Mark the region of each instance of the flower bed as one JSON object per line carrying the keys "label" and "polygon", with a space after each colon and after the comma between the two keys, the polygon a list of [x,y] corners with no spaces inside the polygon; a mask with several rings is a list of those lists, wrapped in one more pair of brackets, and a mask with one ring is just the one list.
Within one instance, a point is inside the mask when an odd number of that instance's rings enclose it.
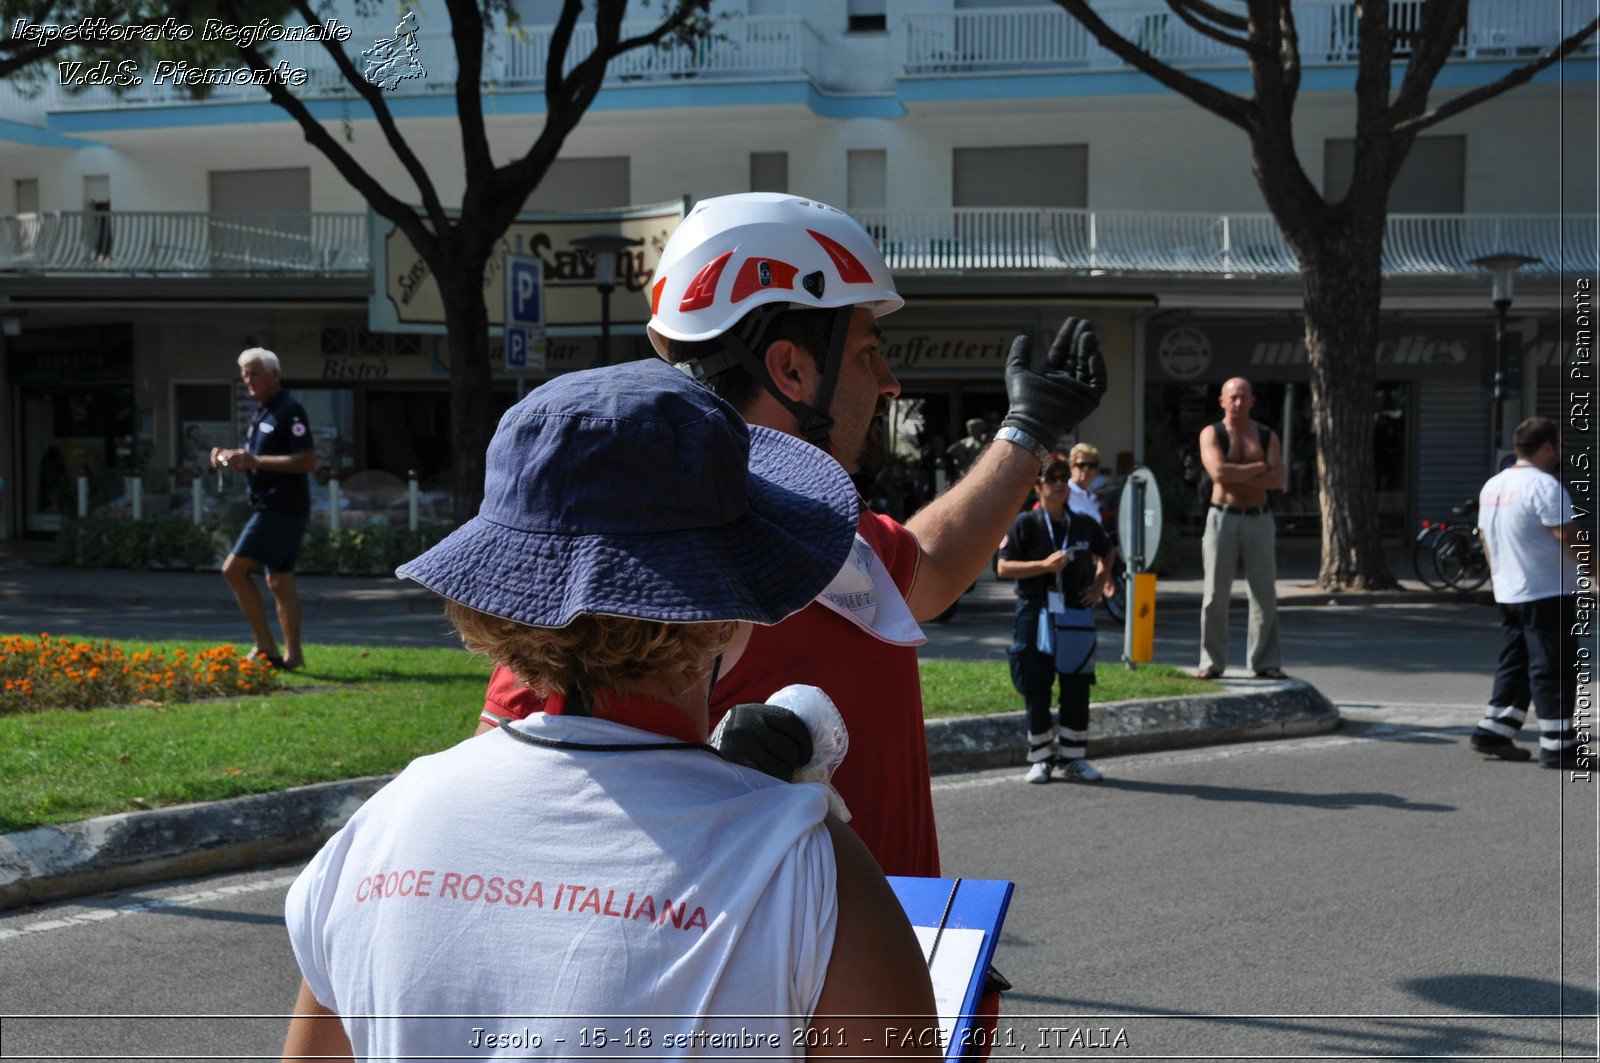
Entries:
{"label": "flower bed", "polygon": [[233,646],[224,645],[192,653],[179,648],[168,652],[151,649],[130,652],[112,642],[85,642],[42,634],[38,637],[0,636],[0,714],[66,709],[82,710],[117,704],[172,702],[270,692],[278,687],[278,675],[266,661],[243,658]]}

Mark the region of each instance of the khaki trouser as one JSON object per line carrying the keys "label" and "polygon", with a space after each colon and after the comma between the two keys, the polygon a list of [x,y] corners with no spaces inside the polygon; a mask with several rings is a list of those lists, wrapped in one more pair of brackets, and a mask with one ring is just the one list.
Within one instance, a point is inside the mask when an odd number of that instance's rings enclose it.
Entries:
{"label": "khaki trouser", "polygon": [[1201,616],[1200,669],[1223,671],[1227,663],[1229,599],[1239,560],[1243,560],[1249,603],[1247,667],[1257,672],[1282,666],[1275,594],[1275,522],[1271,512],[1248,516],[1209,508],[1202,543],[1205,585]]}

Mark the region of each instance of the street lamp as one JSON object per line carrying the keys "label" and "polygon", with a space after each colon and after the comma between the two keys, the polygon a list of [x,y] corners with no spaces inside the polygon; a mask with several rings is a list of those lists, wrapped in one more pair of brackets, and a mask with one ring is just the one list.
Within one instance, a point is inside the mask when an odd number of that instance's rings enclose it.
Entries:
{"label": "street lamp", "polygon": [[1519,267],[1541,263],[1541,258],[1510,252],[1498,252],[1471,260],[1471,264],[1489,271],[1493,276],[1492,301],[1497,314],[1492,416],[1490,439],[1490,474],[1494,474],[1497,454],[1504,437],[1503,410],[1507,379],[1507,318],[1512,299],[1514,273]]}
{"label": "street lamp", "polygon": [[643,239],[629,238],[613,233],[598,233],[572,240],[572,244],[590,253],[594,260],[594,274],[595,286],[601,296],[601,324],[599,357],[595,365],[602,366],[609,364],[610,345],[610,298],[615,286],[617,258],[619,253],[642,245]]}

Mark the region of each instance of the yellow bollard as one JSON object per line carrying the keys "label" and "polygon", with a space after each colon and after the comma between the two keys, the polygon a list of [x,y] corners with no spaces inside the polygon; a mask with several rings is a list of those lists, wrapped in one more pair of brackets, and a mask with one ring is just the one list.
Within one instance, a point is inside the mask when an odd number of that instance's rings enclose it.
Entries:
{"label": "yellow bollard", "polygon": [[1133,575],[1133,581],[1130,608],[1132,622],[1131,661],[1137,663],[1150,663],[1153,659],[1154,626],[1157,578],[1154,573],[1138,573]]}

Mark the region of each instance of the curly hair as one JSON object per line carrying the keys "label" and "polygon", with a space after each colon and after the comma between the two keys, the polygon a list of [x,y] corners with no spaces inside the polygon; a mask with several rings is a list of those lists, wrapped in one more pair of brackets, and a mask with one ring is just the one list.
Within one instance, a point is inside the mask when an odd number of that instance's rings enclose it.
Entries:
{"label": "curly hair", "polygon": [[1084,442],[1079,442],[1071,448],[1069,456],[1070,460],[1075,463],[1081,458],[1089,458],[1099,463],[1101,457],[1099,449],[1095,445]]}
{"label": "curly hair", "polygon": [[613,616],[580,615],[563,628],[534,627],[490,615],[447,599],[445,610],[467,649],[506,667],[538,696],[579,693],[593,704],[599,692],[627,693],[652,680],[681,677],[685,687],[708,676],[716,654],[732,639],[738,628],[737,622],[669,623]]}

